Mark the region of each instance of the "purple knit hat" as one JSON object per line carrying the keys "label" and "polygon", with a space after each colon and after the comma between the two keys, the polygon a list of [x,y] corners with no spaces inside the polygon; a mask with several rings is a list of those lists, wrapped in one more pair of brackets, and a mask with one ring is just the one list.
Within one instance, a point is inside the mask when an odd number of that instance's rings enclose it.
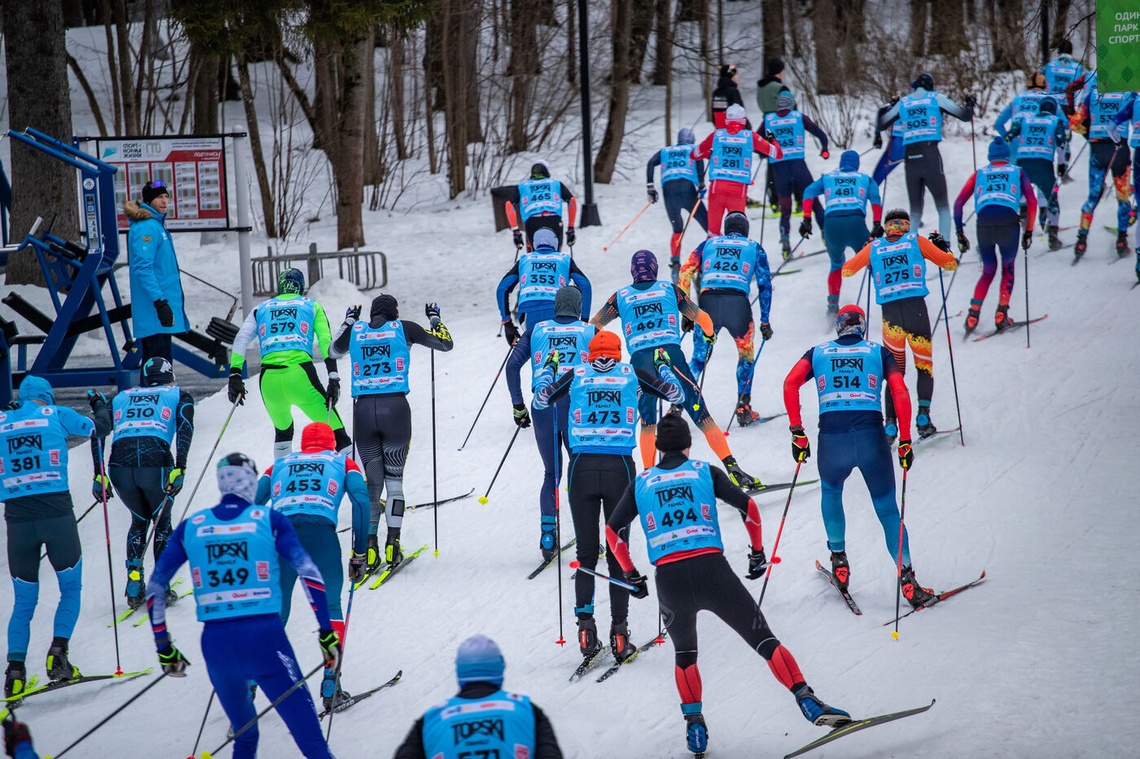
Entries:
{"label": "purple knit hat", "polygon": [[631,259],[631,273],[634,283],[657,280],[658,276],[658,262],[654,253],[648,250],[643,249],[634,253]]}

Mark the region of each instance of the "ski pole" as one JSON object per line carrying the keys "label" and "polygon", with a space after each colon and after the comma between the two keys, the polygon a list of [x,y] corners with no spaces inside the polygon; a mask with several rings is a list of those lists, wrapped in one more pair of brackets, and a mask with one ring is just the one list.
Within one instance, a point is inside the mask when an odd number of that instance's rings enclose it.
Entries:
{"label": "ski pole", "polygon": [[901,492],[900,523],[898,546],[897,565],[897,576],[900,580],[896,595],[896,611],[895,628],[891,635],[894,640],[898,640],[899,636],[898,628],[900,616],[902,589],[901,581],[902,559],[903,542],[904,538],[905,502],[908,468],[903,468]]}
{"label": "ski pole", "polygon": [[[334,707],[336,702],[336,694],[340,692],[340,686],[343,664],[347,641],[347,637],[353,604],[355,590],[360,583],[352,582],[350,585],[349,597],[346,610],[343,631],[343,637],[341,640],[341,655],[338,661],[335,676],[335,682],[333,700]],[[329,709],[329,723],[325,738],[327,744],[330,739],[333,720],[336,712],[335,708]]]}
{"label": "ski pole", "polygon": [[562,452],[559,428],[558,408],[555,406],[551,408],[553,424],[553,437],[555,464],[554,491],[555,521],[555,544],[554,548],[558,556],[558,579],[557,583],[559,634],[556,644],[561,646],[565,645],[563,621],[564,610],[563,589],[563,575],[560,524],[560,494],[561,460]]}
{"label": "ski pole", "polygon": [[611,240],[609,244],[603,247],[603,252],[608,251],[617,241],[637,220],[653,203],[653,201],[648,201],[645,205],[621,231]]}
{"label": "ski pole", "polygon": [[[431,402],[432,455],[433,503],[438,501],[437,454],[436,392],[434,350],[430,354]],[[438,540],[438,509],[434,509],[433,512],[434,556],[439,557]]]}
{"label": "ski pole", "polygon": [[569,562],[569,567],[577,571],[585,573],[631,591],[637,592],[638,588],[631,584],[613,577],[582,566],[577,560]]}
{"label": "ski pole", "polygon": [[787,257],[781,263],[772,276],[778,275],[785,266],[792,261],[795,253],[803,242],[808,238],[805,237],[801,237],[797,244],[792,248]]}
{"label": "ski pole", "polygon": [[[696,201],[690,210],[690,212],[683,227],[680,240],[683,241],[687,229],[695,214],[696,210],[699,206],[702,200],[699,192],[698,192]],[[678,246],[683,249],[683,242],[679,242]]]}
{"label": "ski pole", "polygon": [[761,220],[761,232],[759,242],[761,249],[763,246],[764,230],[767,216],[768,204],[768,200],[770,188],[768,183],[766,181],[765,188]]}
{"label": "ski pole", "polygon": [[970,130],[973,165],[973,169],[976,174],[977,171],[977,164],[976,145],[973,114],[971,112],[970,125]]}
{"label": "ski pole", "polygon": [[212,751],[203,752],[202,759],[210,759],[237,738],[243,734],[271,710],[291,695],[316,673],[324,668],[323,661],[291,686],[285,692],[238,730],[224,742]]}
{"label": "ski pole", "polygon": [[164,671],[159,677],[138,692],[76,740],[60,752],[54,755],[55,759],[59,759],[95,732],[125,709],[131,704],[142,696],[166,677],[166,673]]}
{"label": "ski pole", "polygon": [[802,463],[802,459],[797,459],[797,464],[789,490],[780,524],[778,530],[771,557],[766,573],[760,596],[757,602],[757,608],[761,606],[767,588],[771,573],[775,564],[781,561],[777,554],[778,547],[794,490],[798,477]]}
{"label": "ski pole", "polygon": [[477,499],[479,503],[485,505],[489,500],[488,496],[493,486],[520,431],[521,427],[516,426],[516,429],[499,464],[487,489],[484,495]]}
{"label": "ski pole", "polygon": [[[944,304],[949,293],[952,289],[956,276],[961,267],[962,262],[965,258],[967,251],[958,258],[958,265],[952,274],[950,284],[944,288],[943,296]],[[940,313],[934,325],[935,330],[937,327],[939,322],[943,317],[943,313]]]}
{"label": "ski pole", "polygon": [[[948,317],[945,320],[945,328],[947,336],[949,354],[956,407],[959,424],[960,443],[964,446],[964,434],[962,428],[962,421],[958,391],[956,380],[956,375]],[[944,284],[942,269],[940,267],[939,272],[940,285],[942,290],[943,303],[942,312],[939,318],[946,314],[947,305],[946,302],[946,296],[947,290]]]}
{"label": "ski pole", "polygon": [[234,401],[215,442],[207,458],[206,466],[204,466],[194,487],[179,519],[180,522],[185,519],[188,510],[207,470],[212,459],[229,424],[241,398]]}
{"label": "ski pole", "polygon": [[[113,576],[113,565],[109,527],[109,521],[106,486],[109,481],[106,474],[106,466],[104,462],[102,440],[96,437],[95,442],[99,458],[102,483],[102,502],[104,514],[107,560],[108,558],[108,573],[112,610],[112,619],[117,620],[118,616],[115,598],[115,588]],[[122,675],[118,629],[118,624],[113,625],[116,659],[115,675]]]}
{"label": "ski pole", "polygon": [[216,695],[216,690],[212,689],[210,697],[208,701],[192,751],[188,759],[192,759],[197,756],[197,751],[212,704]]}
{"label": "ski pole", "polygon": [[481,414],[484,409],[495,386],[504,369],[508,359],[513,351],[513,345],[508,350],[508,351],[489,389],[463,442],[458,450],[462,451],[468,441]]}
{"label": "ski pole", "polygon": [[[99,500],[95,500],[83,513],[83,514],[76,519],[76,525],[80,522],[100,503]],[[41,561],[48,556],[46,548],[41,555],[40,558]]]}

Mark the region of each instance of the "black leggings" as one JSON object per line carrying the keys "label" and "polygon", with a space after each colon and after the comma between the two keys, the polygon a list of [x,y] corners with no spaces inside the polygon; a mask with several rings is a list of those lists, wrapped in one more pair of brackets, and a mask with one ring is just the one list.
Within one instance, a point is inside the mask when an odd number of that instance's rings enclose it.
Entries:
{"label": "black leggings", "polygon": [[170,513],[174,503],[166,504],[165,485],[170,469],[157,467],[124,467],[111,464],[107,470],[116,494],[131,512],[132,520],[127,536],[126,553],[128,568],[132,563],[141,564],[150,522],[157,519],[153,550],[153,556],[157,560],[165,548],[172,532]]}
{"label": "black leggings", "polygon": [[406,395],[399,393],[361,395],[354,399],[354,435],[358,456],[364,467],[371,504],[370,534],[375,534],[382,511],[380,501],[387,488],[387,500],[390,506],[387,516],[387,527],[401,528],[405,503],[402,482],[412,431],[410,408]]}
{"label": "black leggings", "polygon": [[81,557],[81,546],[75,517],[72,512],[66,515],[28,521],[7,521],[8,562],[11,577],[30,583],[38,583],[41,549],[46,546],[48,559],[54,571],[59,572],[70,569],[78,563]]}
{"label": "black leggings", "polygon": [[702,555],[656,566],[655,576],[661,614],[668,634],[674,645],[676,666],[683,669],[697,662],[697,612],[704,610],[711,611],[731,628],[767,661],[781,644],[771,630],[757,604],[721,553]]}
{"label": "black leggings", "polygon": [[[601,545],[599,519],[607,522],[636,472],[632,457],[628,455],[594,454],[573,454],[569,466],[569,499],[576,540],[576,558],[584,568],[596,569]],[[595,583],[595,576],[579,571],[575,576],[575,613],[593,615]],[[628,590],[608,582],[610,596],[611,616],[616,622],[624,621],[628,614],[629,595]],[[622,577],[622,569],[611,551],[607,556],[607,566],[611,576]],[[629,527],[618,533],[628,542]]]}

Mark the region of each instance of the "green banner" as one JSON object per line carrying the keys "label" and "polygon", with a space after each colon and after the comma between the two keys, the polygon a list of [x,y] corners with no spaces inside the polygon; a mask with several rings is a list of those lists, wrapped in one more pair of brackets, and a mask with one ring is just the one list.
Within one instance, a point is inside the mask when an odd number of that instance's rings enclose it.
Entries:
{"label": "green banner", "polygon": [[1135,0],[1097,0],[1097,85],[1100,92],[1124,92],[1140,90],[1140,4]]}

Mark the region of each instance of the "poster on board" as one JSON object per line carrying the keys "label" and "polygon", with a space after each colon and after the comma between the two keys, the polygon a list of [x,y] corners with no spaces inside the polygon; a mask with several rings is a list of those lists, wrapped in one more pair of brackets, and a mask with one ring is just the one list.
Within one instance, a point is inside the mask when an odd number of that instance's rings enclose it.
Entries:
{"label": "poster on board", "polygon": [[154,180],[164,181],[171,191],[171,200],[165,225],[169,231],[219,231],[229,229],[226,183],[224,137],[153,137],[96,139],[96,154],[99,159],[118,168],[114,181],[119,232],[128,231],[128,221],[122,209],[126,200],[140,202],[142,185]]}

